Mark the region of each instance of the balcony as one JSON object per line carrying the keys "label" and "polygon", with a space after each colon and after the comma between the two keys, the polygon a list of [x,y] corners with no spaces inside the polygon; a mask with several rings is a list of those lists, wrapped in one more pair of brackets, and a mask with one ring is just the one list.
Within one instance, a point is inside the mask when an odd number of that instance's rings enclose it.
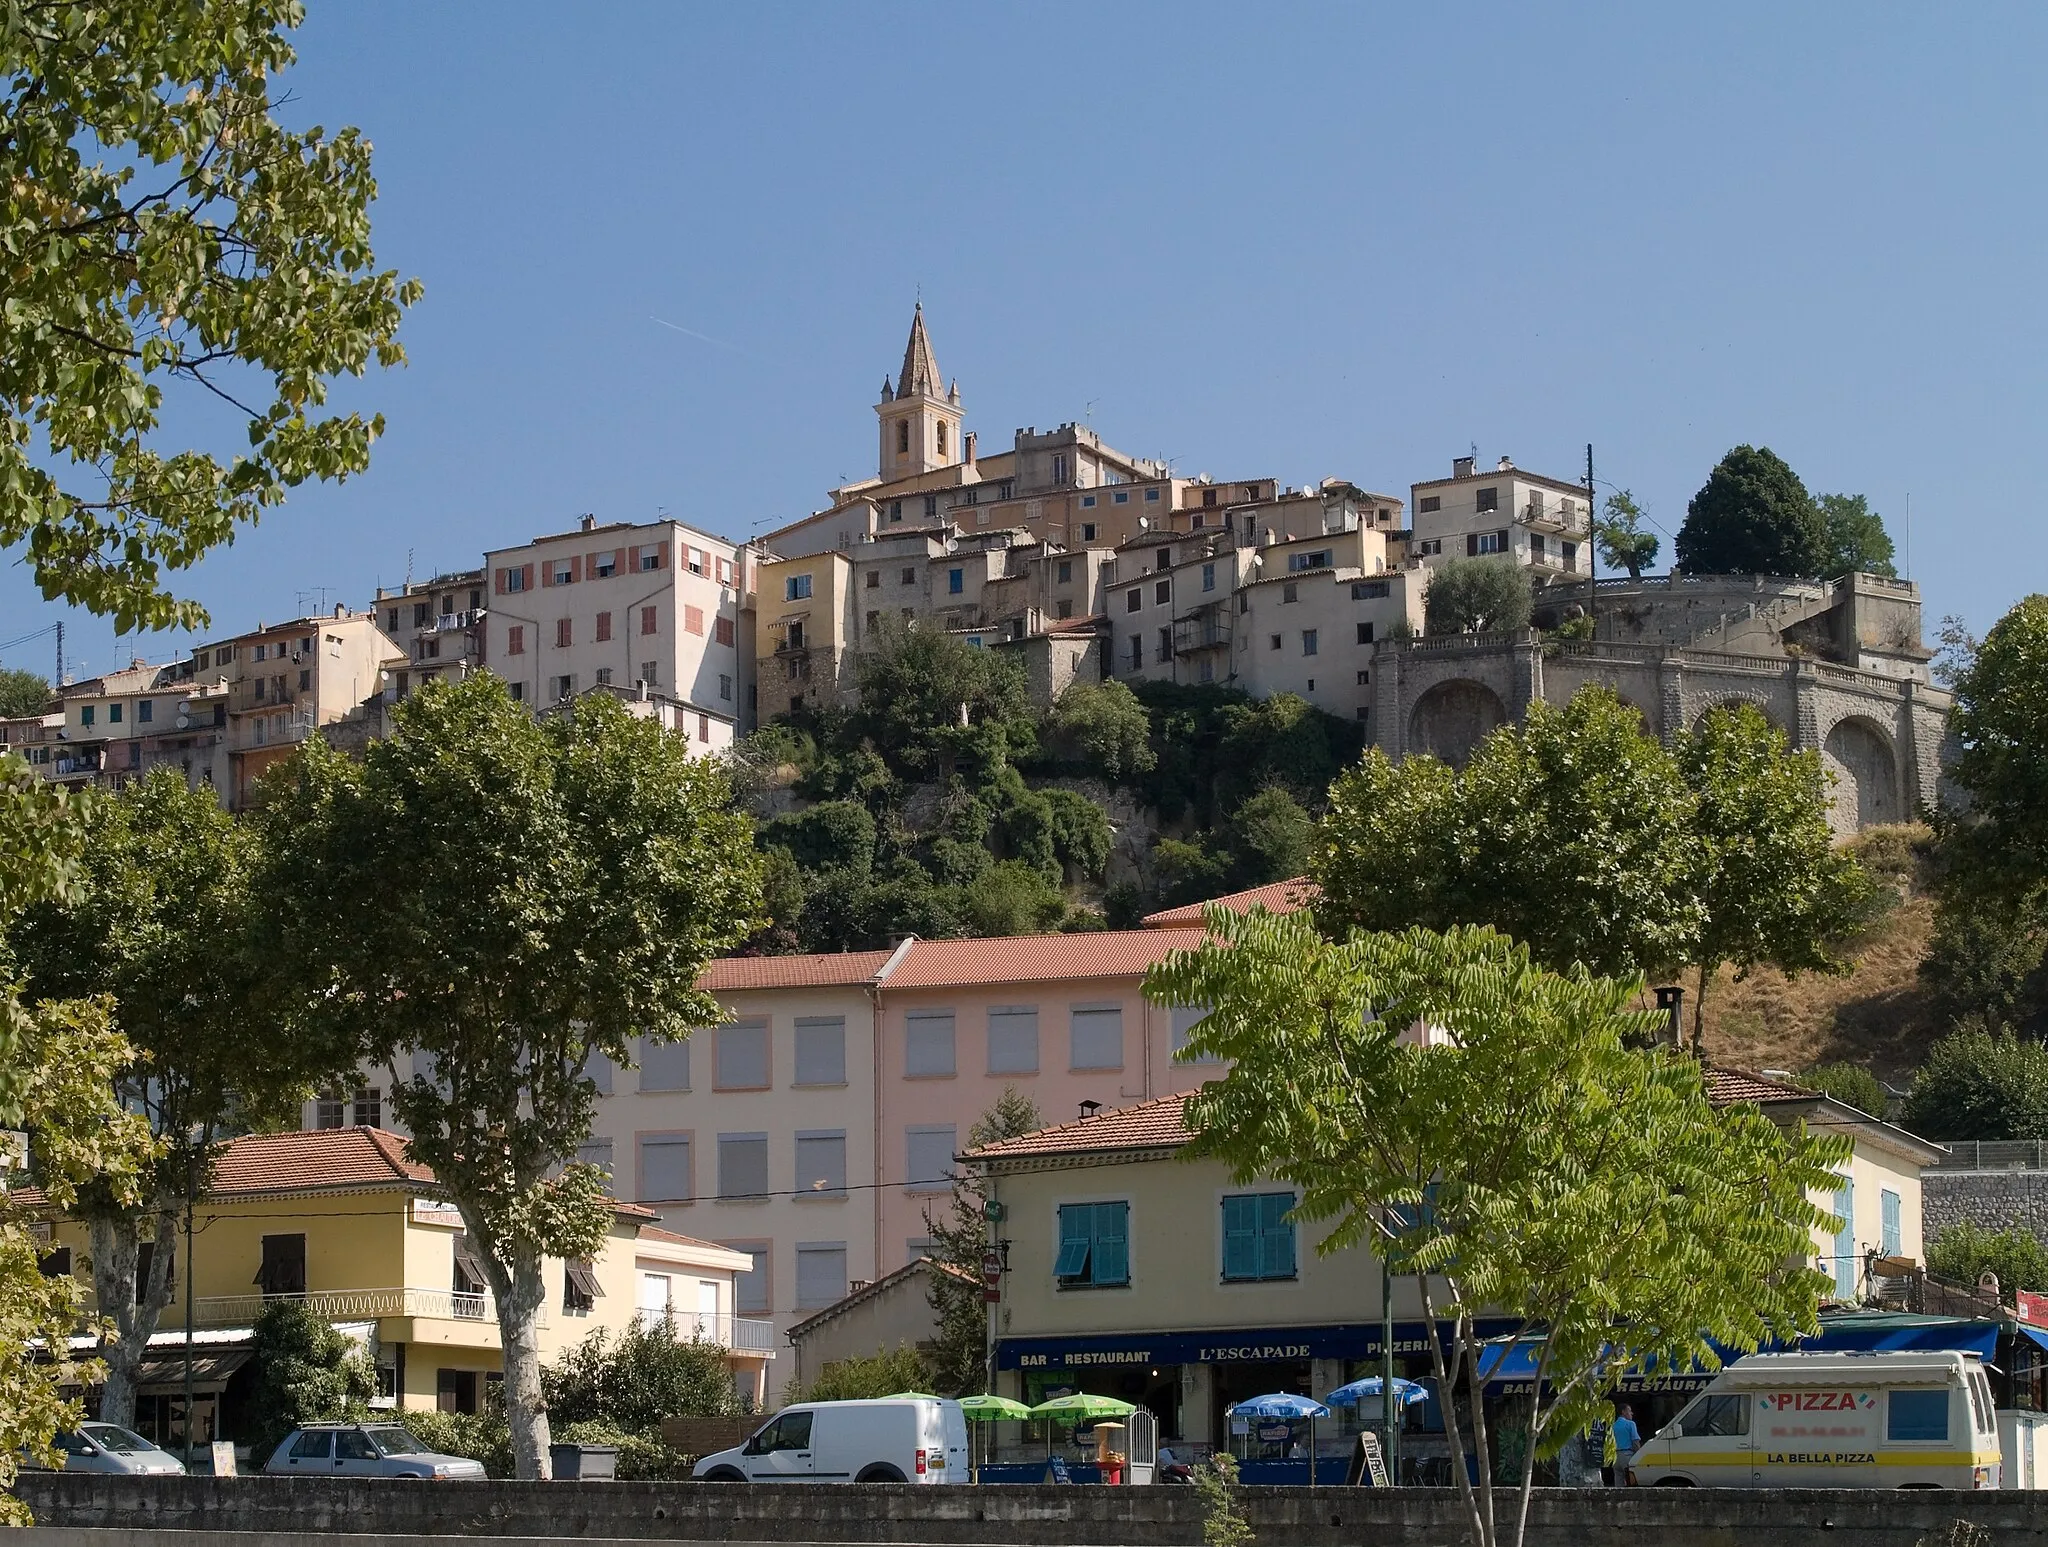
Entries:
{"label": "balcony", "polygon": [[486,609],[478,608],[460,612],[440,615],[426,626],[426,633],[446,633],[462,631],[475,627],[486,616]]}
{"label": "balcony", "polygon": [[1210,649],[1226,648],[1231,644],[1231,630],[1226,619],[1216,611],[1209,610],[1174,621],[1173,627],[1173,647],[1175,655],[1187,655]]}
{"label": "balcony", "polygon": [[[497,1320],[493,1298],[487,1293],[470,1293],[415,1287],[386,1287],[351,1290],[319,1291],[287,1296],[255,1293],[194,1299],[194,1326],[202,1328],[249,1325],[268,1304],[280,1299],[294,1299],[328,1321],[341,1322],[407,1318],[479,1324],[479,1341],[487,1328],[489,1343],[496,1344]],[[546,1305],[541,1306],[536,1322],[544,1327],[550,1322]],[[166,1326],[181,1321],[175,1308],[166,1314]]]}
{"label": "balcony", "polygon": [[666,1323],[680,1339],[714,1343],[732,1352],[772,1356],[775,1350],[774,1326],[772,1321],[724,1314],[678,1311],[673,1309],[642,1307],[638,1313],[641,1326],[650,1330]]}
{"label": "balcony", "polygon": [[1532,528],[1582,536],[1588,532],[1590,517],[1582,513],[1567,517],[1563,511],[1532,502],[1521,508],[1516,515],[1519,523]]}

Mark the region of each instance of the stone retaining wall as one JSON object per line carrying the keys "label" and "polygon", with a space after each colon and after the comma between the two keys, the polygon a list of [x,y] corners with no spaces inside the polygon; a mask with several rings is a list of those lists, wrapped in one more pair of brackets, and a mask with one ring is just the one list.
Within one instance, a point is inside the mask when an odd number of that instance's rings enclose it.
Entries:
{"label": "stone retaining wall", "polygon": [[1930,1242],[1957,1222],[1968,1221],[1991,1231],[2019,1226],[2048,1243],[2048,1171],[2003,1169],[1979,1171],[1924,1171],[1922,1177],[1923,1237]]}
{"label": "stone retaining wall", "polygon": [[[906,1543],[983,1547],[1196,1547],[1202,1540],[1201,1500],[1187,1488],[831,1486],[620,1483],[429,1483],[321,1478],[114,1478],[31,1473],[16,1488],[41,1523],[21,1540],[56,1547],[195,1547],[202,1541],[238,1547],[423,1547],[430,1539],[493,1538],[505,1547],[563,1540],[618,1544],[654,1540],[731,1543],[773,1541],[792,1547]],[[2048,1547],[2048,1492],[1662,1490],[1538,1491],[1527,1547],[1807,1547],[1830,1536],[1859,1547],[1907,1547],[1944,1541],[1959,1518],[1990,1531],[1991,1547]],[[1244,1506],[1260,1542],[1277,1547],[1448,1547],[1467,1539],[1456,1493],[1436,1489],[1246,1488]]]}

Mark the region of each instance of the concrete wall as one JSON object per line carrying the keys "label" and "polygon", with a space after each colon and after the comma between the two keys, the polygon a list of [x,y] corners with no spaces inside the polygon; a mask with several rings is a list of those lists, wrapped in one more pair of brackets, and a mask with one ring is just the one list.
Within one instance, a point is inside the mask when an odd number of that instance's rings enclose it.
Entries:
{"label": "concrete wall", "polygon": [[[1201,1500],[1188,1488],[830,1486],[789,1484],[770,1489],[711,1484],[431,1483],[318,1479],[123,1479],[32,1474],[16,1490],[44,1523],[20,1539],[49,1547],[170,1547],[206,1541],[257,1547],[381,1547],[433,1537],[487,1537],[509,1542],[689,1540],[841,1543],[1022,1544],[1035,1547],[1114,1542],[1125,1547],[1194,1547],[1202,1541]],[[1799,1547],[1830,1538],[1867,1547],[1908,1547],[1944,1540],[1958,1519],[1985,1529],[1995,1547],[2048,1545],[2048,1492],[1749,1491],[1731,1490],[1538,1491],[1532,1507],[1527,1547]],[[1244,1505],[1259,1540],[1297,1547],[1438,1547],[1467,1540],[1457,1495],[1449,1490],[1248,1489]]]}

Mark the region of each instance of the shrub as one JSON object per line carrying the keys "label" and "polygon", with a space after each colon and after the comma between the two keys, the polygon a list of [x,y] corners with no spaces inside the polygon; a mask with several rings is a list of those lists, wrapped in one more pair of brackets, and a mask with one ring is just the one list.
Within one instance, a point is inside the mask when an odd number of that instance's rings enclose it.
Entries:
{"label": "shrub", "polygon": [[665,1321],[646,1328],[635,1321],[615,1336],[603,1328],[596,1329],[542,1371],[542,1390],[552,1419],[558,1423],[603,1422],[632,1432],[656,1432],[665,1417],[734,1415],[743,1412],[727,1366],[725,1351],[717,1343],[683,1338]]}
{"label": "shrub", "polygon": [[1915,1077],[1902,1114],[1905,1125],[1914,1132],[1937,1140],[2034,1139],[2048,1137],[2048,1047],[1975,1026],[1958,1030],[1936,1044]]}
{"label": "shrub", "polygon": [[255,1319],[252,1359],[256,1374],[247,1418],[252,1456],[265,1459],[285,1435],[302,1424],[363,1416],[376,1390],[376,1373],[362,1345],[340,1332],[299,1300],[279,1299],[268,1303]]}
{"label": "shrub", "polygon": [[1851,1063],[1836,1062],[1817,1066],[1799,1077],[1799,1083],[1809,1089],[1820,1092],[1876,1117],[1884,1117],[1891,1102],[1881,1082],[1866,1068]]}
{"label": "shrub", "polygon": [[502,1412],[494,1411],[466,1414],[426,1410],[410,1410],[394,1415],[422,1444],[439,1453],[469,1458],[483,1463],[490,1478],[505,1478],[515,1475],[508,1428]]}
{"label": "shrub", "polygon": [[1478,558],[1449,558],[1437,566],[1430,577],[1424,599],[1426,632],[1432,636],[1470,632],[1503,632],[1527,628],[1533,604],[1527,572],[1510,556],[1493,556]]}
{"label": "shrub", "polygon": [[1973,1287],[1986,1268],[1998,1275],[2002,1300],[2012,1305],[2015,1291],[2048,1292],[2048,1248],[2028,1230],[2018,1227],[1991,1232],[1965,1219],[1942,1233],[1927,1247],[1927,1266],[1932,1275],[1958,1286]]}
{"label": "shrub", "polygon": [[809,1388],[799,1388],[793,1380],[785,1401],[829,1401],[877,1398],[900,1392],[926,1390],[933,1376],[921,1354],[907,1344],[866,1356],[858,1356],[826,1364]]}
{"label": "shrub", "polygon": [[652,1433],[638,1432],[600,1421],[583,1421],[552,1428],[554,1442],[611,1446],[617,1449],[616,1476],[623,1481],[686,1481],[696,1458],[674,1450],[660,1436],[658,1430]]}
{"label": "shrub", "polygon": [[1046,717],[1045,734],[1052,751],[1061,761],[1100,775],[1111,783],[1125,782],[1154,768],[1158,758],[1151,744],[1151,721],[1144,705],[1126,683],[1114,679],[1098,684],[1075,682],[1062,693]]}
{"label": "shrub", "polygon": [[866,807],[853,800],[837,800],[821,803],[802,812],[773,819],[759,828],[759,843],[763,848],[782,848],[807,870],[841,870],[864,876],[872,867],[877,825]]}

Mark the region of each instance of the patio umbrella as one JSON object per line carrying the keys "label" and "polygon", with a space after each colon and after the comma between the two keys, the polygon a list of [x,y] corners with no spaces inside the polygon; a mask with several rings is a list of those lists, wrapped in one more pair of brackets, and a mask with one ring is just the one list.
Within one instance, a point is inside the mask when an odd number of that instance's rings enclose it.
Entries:
{"label": "patio umbrella", "polygon": [[[1354,1381],[1327,1394],[1324,1400],[1332,1407],[1358,1405],[1367,1400],[1379,1399],[1382,1394],[1382,1377],[1374,1376]],[[1426,1388],[1419,1383],[1396,1377],[1393,1382],[1393,1391],[1397,1402],[1405,1405],[1425,1401],[1428,1394]]]}
{"label": "patio umbrella", "polygon": [[1013,1399],[991,1394],[982,1394],[961,1398],[960,1404],[969,1421],[983,1423],[999,1421],[1022,1420],[1033,1416],[1033,1409]]}
{"label": "patio umbrella", "polygon": [[1304,1419],[1308,1420],[1308,1450],[1310,1486],[1316,1485],[1315,1418],[1330,1416],[1331,1409],[1311,1398],[1289,1393],[1273,1393],[1244,1400],[1227,1409],[1227,1416],[1235,1418],[1287,1420],[1291,1422]]}
{"label": "patio umbrella", "polygon": [[1115,1398],[1077,1392],[1044,1402],[1028,1410],[1028,1416],[1052,1419],[1069,1424],[1127,1416],[1135,1410],[1135,1404]]}

